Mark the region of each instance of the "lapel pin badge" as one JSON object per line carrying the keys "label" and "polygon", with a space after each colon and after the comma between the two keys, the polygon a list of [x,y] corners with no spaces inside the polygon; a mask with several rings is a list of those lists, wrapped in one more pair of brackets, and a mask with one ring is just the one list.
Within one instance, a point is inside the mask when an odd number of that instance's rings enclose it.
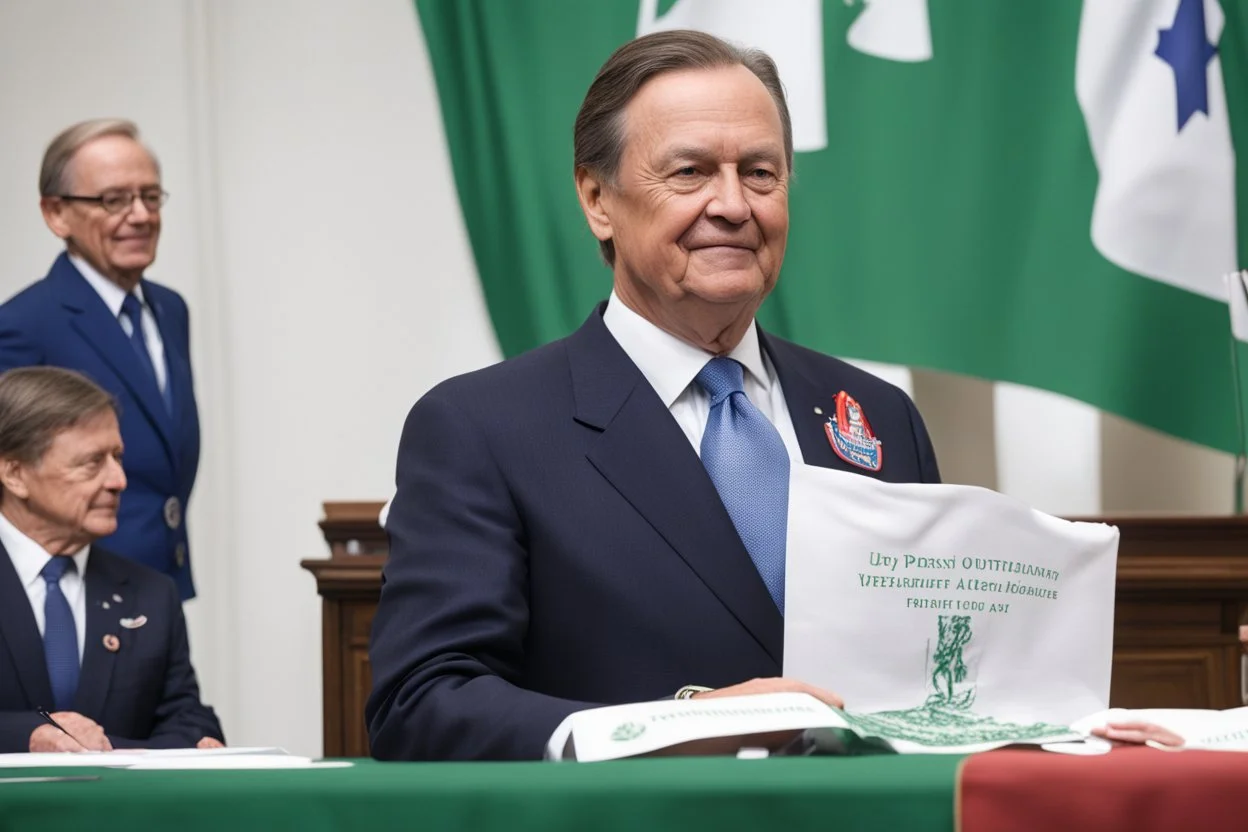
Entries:
{"label": "lapel pin badge", "polygon": [[119,651],[120,647],[120,640],[115,634],[107,634],[103,636],[102,642],[105,649],[110,652],[115,653]]}
{"label": "lapel pin badge", "polygon": [[147,619],[145,615],[140,615],[134,618],[122,617],[119,622],[120,626],[126,629],[136,629],[142,627],[147,623]]}
{"label": "lapel pin badge", "polygon": [[883,458],[882,442],[875,437],[864,412],[858,402],[844,390],[838,392],[835,399],[836,405],[834,415],[828,418],[824,425],[826,435],[835,453],[843,460],[853,466],[874,472],[881,471]]}

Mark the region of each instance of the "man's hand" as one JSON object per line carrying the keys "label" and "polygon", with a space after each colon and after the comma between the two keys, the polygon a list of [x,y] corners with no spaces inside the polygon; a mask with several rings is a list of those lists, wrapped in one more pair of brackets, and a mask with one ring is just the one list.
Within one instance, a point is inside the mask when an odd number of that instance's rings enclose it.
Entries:
{"label": "man's hand", "polygon": [[199,749],[209,749],[224,748],[225,746],[222,742],[212,737],[205,736],[199,740],[196,746]]}
{"label": "man's hand", "polygon": [[112,746],[100,725],[88,718],[75,712],[57,712],[50,715],[65,730],[61,731],[53,725],[41,725],[31,733],[29,748],[31,752],[62,752],[105,751],[112,750]]}
{"label": "man's hand", "polygon": [[68,735],[52,725],[44,724],[36,728],[30,736],[29,745],[29,751],[33,753],[58,752],[81,752],[87,750],[83,746]]}
{"label": "man's hand", "polygon": [[1179,748],[1184,745],[1184,738],[1158,725],[1141,722],[1130,722],[1128,723],[1112,723],[1102,727],[1092,729],[1091,734],[1117,743],[1130,744],[1144,744],[1150,741],[1169,747]]}
{"label": "man's hand", "polygon": [[831,707],[844,708],[844,703],[841,697],[834,693],[798,680],[782,677],[772,677],[755,679],[728,687],[695,694],[692,698],[696,699],[754,695],[760,694],[790,692],[808,693]]}

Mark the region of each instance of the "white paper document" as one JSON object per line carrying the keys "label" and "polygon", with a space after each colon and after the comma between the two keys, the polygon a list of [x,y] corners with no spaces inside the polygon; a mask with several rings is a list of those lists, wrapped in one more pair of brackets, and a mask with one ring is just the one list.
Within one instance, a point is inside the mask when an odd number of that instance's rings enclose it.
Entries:
{"label": "white paper document", "polygon": [[207,749],[189,748],[163,749],[132,749],[102,752],[58,753],[22,753],[0,754],[0,769],[8,768],[99,767],[145,770],[231,770],[346,767],[352,763],[340,761],[321,762],[307,757],[291,755],[280,747],[245,747],[239,746]]}
{"label": "white paper document", "polygon": [[56,753],[52,752],[36,753],[8,753],[0,754],[0,769],[13,768],[93,767],[125,768],[138,761],[140,755],[121,751],[101,752],[88,752],[77,753]]}
{"label": "white paper document", "polygon": [[786,582],[784,674],[840,693],[853,728],[864,735],[883,737],[899,752],[978,751],[1018,742],[1045,743],[1075,736],[1069,726],[1080,718],[1108,707],[1118,530],[1108,525],[1071,522],[1052,517],[990,490],[967,486],[884,483],[857,475],[810,466],[795,466],[791,478]]}
{"label": "white paper document", "polygon": [[848,724],[841,713],[805,693],[775,693],[754,696],[652,701],[584,710],[570,715],[553,734],[546,755],[547,759],[592,762],[644,755],[709,738],[739,737],[816,727],[847,728]]}

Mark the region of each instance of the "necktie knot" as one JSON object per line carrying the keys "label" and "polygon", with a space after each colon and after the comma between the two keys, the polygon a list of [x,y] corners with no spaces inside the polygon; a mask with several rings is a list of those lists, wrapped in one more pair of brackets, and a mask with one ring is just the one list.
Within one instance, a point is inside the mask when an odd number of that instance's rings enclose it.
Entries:
{"label": "necktie knot", "polygon": [[60,580],[67,571],[76,570],[76,566],[72,557],[66,556],[53,556],[45,565],[39,574],[50,584],[59,584]]}
{"label": "necktie knot", "polygon": [[706,392],[710,398],[712,408],[734,393],[744,391],[744,368],[738,361],[725,357],[716,357],[709,360],[696,377],[696,381]]}
{"label": "necktie knot", "polygon": [[140,331],[142,308],[142,303],[134,293],[127,293],[123,301],[121,309],[122,314],[129,319],[136,332]]}

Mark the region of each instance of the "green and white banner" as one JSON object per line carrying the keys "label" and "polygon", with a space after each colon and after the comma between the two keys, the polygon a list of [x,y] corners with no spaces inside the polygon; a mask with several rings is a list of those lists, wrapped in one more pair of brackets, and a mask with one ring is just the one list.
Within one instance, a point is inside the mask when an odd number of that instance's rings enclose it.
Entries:
{"label": "green and white banner", "polygon": [[572,123],[588,84],[612,50],[641,32],[692,27],[765,49],[777,59],[791,101],[798,154],[791,198],[791,235],[780,284],[759,315],[764,326],[811,347],[847,357],[938,369],[1052,390],[1184,438],[1229,451],[1238,449],[1235,394],[1227,344],[1225,274],[1248,264],[1248,175],[1236,166],[1236,146],[1248,144],[1248,4],[1226,0],[1105,0],[983,3],[972,0],[675,0],[527,0],[416,0],[435,73],[461,204],[492,319],[504,352],[514,354],[570,332],[609,291],[610,279],[577,205],[572,185]]}

